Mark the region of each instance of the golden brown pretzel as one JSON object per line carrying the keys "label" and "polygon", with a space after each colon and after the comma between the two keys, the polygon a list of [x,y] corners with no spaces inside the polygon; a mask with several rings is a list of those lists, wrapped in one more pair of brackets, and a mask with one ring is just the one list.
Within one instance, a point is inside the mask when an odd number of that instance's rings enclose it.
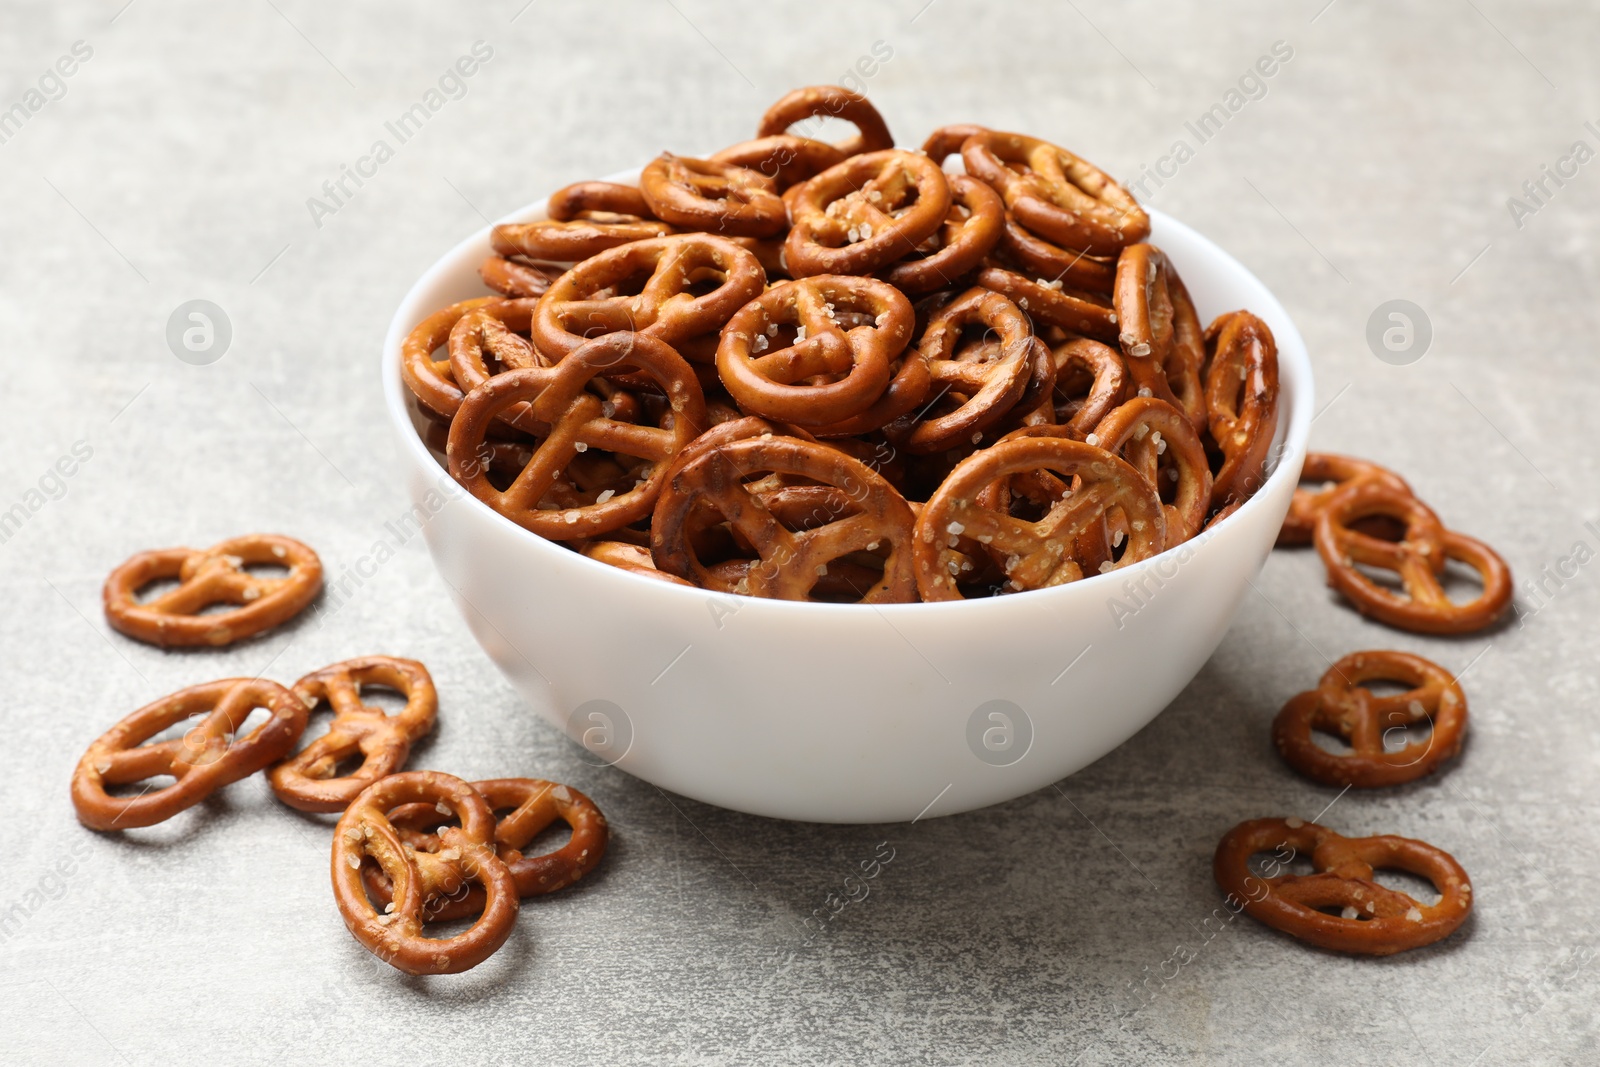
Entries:
{"label": "golden brown pretzel", "polygon": [[[1425,777],[1458,753],[1465,737],[1468,715],[1466,698],[1458,682],[1446,669],[1419,656],[1393,650],[1373,650],[1349,654],[1328,668],[1314,689],[1297,694],[1285,704],[1273,722],[1273,742],[1283,757],[1295,770],[1323,784],[1369,788],[1401,784]],[[1390,748],[1390,734],[1426,722],[1430,728],[1428,737]],[[1352,750],[1339,755],[1320,746],[1312,736],[1314,731],[1336,735]],[[1377,694],[1363,684],[1375,680],[1408,686],[1403,692]]]}
{"label": "golden brown pretzel", "polygon": [[[512,369],[550,366],[548,362],[523,335],[529,331],[536,301],[531,299],[515,299],[491,303],[468,312],[452,328],[448,345],[452,378],[464,391],[470,391],[497,373]],[[509,426],[536,435],[548,432],[548,427],[533,420],[524,408],[508,412],[502,420]]]}
{"label": "golden brown pretzel", "polygon": [[792,274],[797,277],[820,274],[868,274],[909,255],[943,227],[951,207],[951,190],[946,175],[927,156],[888,149],[853,157],[792,188],[787,195],[792,226],[785,241],[785,254]]}
{"label": "golden brown pretzel", "polygon": [[654,563],[647,547],[629,542],[602,540],[583,542],[575,542],[570,545],[588,558],[614,566],[627,569],[642,567],[654,570]]}
{"label": "golden brown pretzel", "polygon": [[[1056,424],[1052,394],[1057,371],[1054,354],[1047,343],[1036,336],[1031,345],[1031,357],[1029,377],[1022,396],[995,428],[984,433],[986,438],[996,438],[1019,426],[1052,426]],[[997,350],[1000,344],[996,339],[982,343]]]}
{"label": "golden brown pretzel", "polygon": [[654,217],[639,189],[615,183],[594,181],[575,183],[555,192],[547,201],[548,220],[494,226],[491,232],[491,245],[501,256],[524,256],[537,261],[560,263],[576,262],[633,241],[673,234],[673,226]]}
{"label": "golden brown pretzel", "polygon": [[1197,318],[1184,290],[1181,300],[1175,295],[1181,286],[1165,254],[1153,245],[1141,243],[1127,246],[1118,257],[1113,301],[1119,326],[1119,342],[1134,386],[1141,396],[1153,396],[1183,410],[1199,433],[1207,430],[1206,413],[1199,375],[1205,352]]}
{"label": "golden brown pretzel", "polygon": [[[652,523],[652,552],[658,567],[705,587],[780,599],[811,600],[815,586],[844,557],[881,553],[881,572],[874,572],[871,584],[859,584],[850,592],[863,604],[914,601],[917,589],[911,562],[912,509],[888,481],[864,464],[827,445],[783,436],[736,439],[705,451],[675,471],[656,508]],[[792,476],[835,491],[817,521],[796,532],[785,527],[744,482],[770,474]],[[760,556],[726,586],[696,554],[692,541],[696,513],[709,505]]]}
{"label": "golden brown pretzel", "polygon": [[[1423,633],[1456,634],[1480,630],[1496,621],[1510,604],[1513,592],[1510,568],[1489,546],[1465,535],[1444,529],[1432,511],[1418,500],[1379,481],[1358,479],[1343,486],[1327,500],[1318,518],[1314,540],[1327,572],[1329,585],[1338,590],[1363,614],[1397,628]],[[1468,603],[1455,603],[1445,593],[1440,582],[1448,559],[1466,563],[1477,572],[1483,591]],[[1396,544],[1356,532],[1352,526],[1373,516],[1386,516],[1405,524],[1405,538]],[[1381,585],[1361,571],[1355,564],[1397,572],[1404,589],[1403,595]]]}
{"label": "golden brown pretzel", "polygon": [[640,545],[616,541],[594,541],[584,544],[580,552],[587,557],[639,576],[674,584],[692,586],[692,583],[657,569],[648,548]]}
{"label": "golden brown pretzel", "polygon": [[[1073,338],[1053,348],[1052,353],[1056,371],[1053,387],[1054,415],[1073,439],[1082,440],[1116,407],[1126,399],[1130,391],[1126,367],[1120,353],[1106,345],[1088,338]],[[1073,386],[1083,379],[1087,379],[1087,391]]]}
{"label": "golden brown pretzel", "polygon": [[[120,830],[155,825],[199,802],[217,790],[261,770],[291,751],[306,726],[307,709],[289,690],[264,679],[231,678],[194,686],[154,701],[128,715],[90,745],[78,763],[71,782],[72,801],[80,823],[94,830]],[[161,776],[172,776],[176,781],[162,788],[147,788],[136,796],[110,796],[106,785],[129,785]],[[148,739],[201,712],[206,716],[180,738],[150,743]],[[257,707],[268,710],[271,717],[243,737],[234,737]]]}
{"label": "golden brown pretzel", "polygon": [[1143,360],[1157,371],[1163,371],[1165,358],[1173,343],[1174,329],[1173,312],[1167,280],[1165,255],[1153,245],[1138,243],[1124,248],[1118,257],[1114,291],[1114,300],[1121,329],[1119,341],[1128,360]]}
{"label": "golden brown pretzel", "polygon": [[1100,294],[1070,289],[1059,281],[1041,282],[1001,267],[985,266],[975,276],[976,284],[1007,296],[1034,320],[1109,344],[1118,343],[1118,318],[1110,300]]}
{"label": "golden brown pretzel", "polygon": [[[1120,559],[1102,561],[1099,571],[1114,570],[1156,554],[1165,547],[1165,523],[1158,495],[1135,470],[1123,461],[1096,447],[1055,436],[1012,436],[961,461],[922,508],[913,542],[918,586],[925,601],[961,599],[957,583],[962,561],[954,558],[952,541],[964,535],[1007,555],[1003,566],[1011,587],[1025,591],[1084,578],[1080,564],[1072,557],[1076,539],[1114,508],[1121,508],[1128,517],[1130,531]],[[1057,501],[1040,519],[1032,521],[985,508],[976,499],[984,487],[1011,474],[1047,471],[1077,488]]]}
{"label": "golden brown pretzel", "polygon": [[641,190],[634,186],[604,181],[581,181],[564,187],[551,195],[547,201],[546,212],[551,220],[566,221],[582,218],[602,218],[606,216],[624,216],[631,220],[647,220],[653,217],[647,201]]}
{"label": "golden brown pretzel", "polygon": [[[882,572],[877,566],[861,564],[845,558],[828,565],[826,570],[819,573],[807,596],[812,601],[832,603],[860,603],[862,591],[871,588],[882,579]],[[740,558],[723,561],[708,568],[709,581],[706,587],[722,591],[742,592],[749,587],[752,568],[760,566],[760,561]]]}
{"label": "golden brown pretzel", "polygon": [[468,312],[452,328],[448,345],[452,377],[464,391],[469,391],[494,374],[505,370],[550,365],[538,352],[526,337],[537,300],[519,298],[492,302]]}
{"label": "golden brown pretzel", "polygon": [[1212,478],[1204,447],[1184,413],[1170,404],[1154,398],[1135,397],[1111,411],[1086,438],[1087,442],[1126,459],[1159,493],[1166,487],[1162,477],[1168,470],[1177,474],[1171,503],[1162,503],[1166,519],[1167,548],[1185,542],[1201,531],[1212,504]]}
{"label": "golden brown pretzel", "polygon": [[[333,664],[300,678],[293,687],[294,696],[311,712],[325,701],[335,714],[327,732],[270,770],[268,777],[275,794],[288,806],[310,812],[341,812],[369,784],[402,768],[413,744],[433,728],[437,710],[437,694],[429,672],[418,661],[386,656],[366,656]],[[405,707],[391,717],[381,707],[362,703],[362,688],[369,686],[393,689],[406,697]],[[340,764],[360,756],[362,763],[347,775],[336,774]]]}
{"label": "golden brown pretzel", "polygon": [[997,188],[1016,219],[1029,230],[1069,249],[1083,250],[1093,255],[1114,255],[1125,246],[1143,240],[1149,233],[1149,218],[1128,191],[1096,167],[1065,149],[1033,137],[990,130],[975,134],[962,144],[962,156],[967,172]]}
{"label": "golden brown pretzel", "polygon": [[950,156],[959,153],[966,140],[976,134],[989,132],[987,127],[971,124],[949,124],[935,129],[923,143],[921,151],[942,167]]}
{"label": "golden brown pretzel", "polygon": [[1308,483],[1325,483],[1319,489],[1298,488],[1294,492],[1288,514],[1276,542],[1279,546],[1312,544],[1317,516],[1338,488],[1349,481],[1369,478],[1381,481],[1400,493],[1414,495],[1409,485],[1397,474],[1379,465],[1352,457],[1328,453],[1310,453],[1306,456],[1300,478],[1301,485]]}
{"label": "golden brown pretzel", "polygon": [[547,220],[496,225],[491,232],[491,246],[496,253],[506,257],[523,256],[540,262],[573,263],[588,259],[605,251],[642,240],[667,236],[675,232],[673,226],[658,220],[600,221],[590,218],[578,218],[568,221]]}
{"label": "golden brown pretzel", "polygon": [[834,423],[863,414],[881,397],[891,380],[890,362],[901,353],[910,339],[914,316],[910,302],[892,286],[872,279],[849,276],[821,275],[778,284],[749,302],[728,321],[717,350],[717,368],[725,387],[745,412],[812,426]]}
{"label": "golden brown pretzel", "polygon": [[[498,440],[491,437],[485,441],[475,461],[477,466],[499,478],[513,478],[527,465],[537,441],[527,440]],[[429,422],[425,430],[425,441],[429,449],[443,457],[447,450],[448,444],[449,424]]]}
{"label": "golden brown pretzel", "polygon": [[1235,514],[1246,501],[1237,498],[1223,507],[1214,511],[1206,521],[1204,528],[1208,530],[1214,526],[1218,525]]}
{"label": "golden brown pretzel", "polygon": [[857,133],[835,147],[845,155],[850,156],[892,148],[894,141],[881,115],[864,96],[839,86],[821,85],[800,88],[787,93],[770,107],[764,115],[756,133],[760,137],[789,133],[791,126],[812,118],[832,117],[850,122],[857,127]]}
{"label": "golden brown pretzel", "polygon": [[542,295],[562,272],[559,268],[543,267],[511,259],[492,253],[479,267],[479,274],[485,285],[507,297],[516,298],[536,298]]}
{"label": "golden brown pretzel", "polygon": [[1066,288],[1109,296],[1114,290],[1116,260],[1094,257],[1084,252],[1064,249],[1028,231],[1007,212],[1004,218],[998,247],[1004,257],[1014,261],[1024,270],[1037,276],[1041,285],[1060,281]]}
{"label": "golden brown pretzel", "polygon": [[767,237],[784,230],[787,220],[785,204],[777,194],[776,182],[762,173],[726,163],[682,157],[664,153],[645,167],[640,177],[640,189],[655,215],[674,226],[727,236]]}
{"label": "golden brown pretzel", "polygon": [[[1047,348],[1034,336],[1030,322],[1016,304],[999,293],[973,287],[932,313],[917,346],[929,368],[933,397],[944,395],[951,401],[944,409],[932,403],[916,415],[905,418],[892,429],[895,437],[911,454],[927,454],[945,450],[957,444],[976,443],[973,436],[997,424],[1024,398],[1042,348],[1050,370],[1055,369]],[[984,334],[977,344],[962,345],[963,336],[969,329],[982,329]]]}
{"label": "golden brown pretzel", "polygon": [[[753,493],[759,505],[787,529],[797,532],[816,530],[852,507],[849,495],[839,488],[829,485],[805,484],[780,484]],[[835,568],[830,564],[829,573]]]}
{"label": "golden brown pretzel", "polygon": [[447,421],[454,416],[463,394],[454,380],[448,356],[435,361],[434,352],[446,347],[452,330],[459,320],[474,309],[496,302],[497,297],[480,297],[453,304],[426,317],[408,335],[402,346],[401,367],[402,379],[426,412]]}
{"label": "golden brown pretzel", "polygon": [[[684,446],[708,426],[700,386],[688,364],[668,345],[643,333],[608,333],[570,352],[556,367],[513,370],[491,378],[467,395],[452,426],[446,452],[451,473],[468,491],[506,517],[539,535],[558,540],[589,538],[623,527],[649,514],[674,459]],[[544,509],[541,504],[578,457],[592,447],[646,460],[648,473],[623,492],[602,492],[603,499]],[[552,427],[549,434],[540,441],[529,462],[504,491],[493,485],[478,458],[488,431],[496,417],[527,401],[531,417]],[[663,414],[666,427],[623,422],[605,414],[602,399],[585,389],[596,376],[631,367],[653,381],[669,401],[670,418]]]}
{"label": "golden brown pretzel", "polygon": [[808,430],[782,421],[741,414],[734,418],[712,426],[685,446],[673,463],[673,473],[703,454],[728,443],[753,437],[772,436],[794,437],[807,441],[815,440]]}
{"label": "golden brown pretzel", "polygon": [[495,374],[529,366],[550,366],[525,335],[533,322],[533,308],[539,305],[536,299],[518,298],[507,301],[495,301],[468,312],[450,329],[450,373],[463,392],[471,392]]}
{"label": "golden brown pretzel", "polygon": [[[679,453],[668,476],[668,485],[678,471],[701,455],[733,441],[756,437],[788,436],[810,441],[816,440],[808,431],[789,423],[736,413],[734,417],[715,425],[696,438]],[[696,558],[706,562],[726,561],[730,556],[754,552],[748,540],[726,525],[724,518],[710,502],[696,502],[684,522],[691,548]],[[762,489],[768,480],[762,479],[762,485],[752,487],[752,493],[762,500]],[[657,569],[654,574],[680,582],[684,580]],[[642,544],[649,547],[651,534],[646,531]],[[771,482],[778,483],[785,481],[781,476],[771,476]],[[739,579],[735,578],[725,584],[730,589]],[[655,566],[653,556],[649,566]]]}
{"label": "golden brown pretzel", "polygon": [[843,161],[846,155],[828,142],[785,134],[776,134],[729,146],[708,157],[712,162],[732,165],[757,172],[774,182],[777,190],[781,192]]}
{"label": "golden brown pretzel", "polygon": [[[1080,474],[1064,480],[1047,469],[1039,468],[1010,474],[985,486],[975,499],[983,507],[1005,514],[1013,514],[1020,508],[1039,514],[1046,513],[1071,492],[1081,489],[1085,481]],[[1104,517],[1092,522],[1076,535],[1067,554],[1082,574],[1099,573],[1100,565],[1114,558],[1108,523]],[[1019,588],[1007,577],[1006,569],[1013,553],[1007,548],[963,534],[955,535],[955,545],[945,538],[953,559],[980,553],[991,561],[987,581],[1002,591]],[[1031,437],[1065,437],[1063,427],[1040,424],[1022,427],[1007,436],[1007,440]],[[958,585],[982,581],[979,567],[958,577]],[[960,569],[965,572],[967,565],[963,559]],[[1121,522],[1118,527],[1126,531],[1126,522]]]}
{"label": "golden brown pretzel", "polygon": [[[874,433],[860,436],[841,438],[819,438],[824,444],[856,459],[882,475],[904,495],[907,471],[906,457],[891,445],[883,435]],[[912,504],[914,511],[920,505]]]}
{"label": "golden brown pretzel", "polygon": [[838,422],[810,427],[811,434],[820,439],[828,439],[837,446],[844,445],[863,434],[872,433],[885,427],[911,412],[924,402],[932,389],[932,379],[926,357],[915,346],[907,346],[890,364],[891,380],[878,400],[859,414]]}
{"label": "golden brown pretzel", "polygon": [[[858,510],[848,492],[793,474],[778,472],[756,472],[742,483],[757,507],[794,534],[811,531]],[[692,503],[686,527],[693,556],[707,566],[710,589],[729,590],[746,580],[753,556],[760,556],[757,547],[708,499]],[[837,600],[840,575],[854,567],[859,575],[861,569],[847,557],[822,567],[811,594],[814,598]],[[770,432],[728,427],[731,432],[718,435],[718,443],[689,450],[697,457],[735,440],[786,436],[777,423],[751,418],[744,422],[773,427]],[[874,571],[865,582],[857,582],[850,599],[859,599],[861,589],[870,588],[882,577],[882,554],[869,561]],[[870,552],[852,554],[866,566]],[[815,440],[801,430],[797,439],[808,442]]]}
{"label": "golden brown pretzel", "polygon": [[969,176],[957,174],[947,176],[953,202],[943,224],[936,233],[905,258],[882,270],[883,279],[910,295],[918,295],[951,285],[978,266],[999,241],[1004,220],[1004,206],[999,196],[985,184]]}
{"label": "golden brown pretzel", "polygon": [[[163,647],[223,646],[284,624],[311,603],[322,589],[323,568],[317,554],[308,546],[289,537],[273,534],[251,534],[232,538],[204,550],[178,548],[140,552],[114,569],[103,586],[103,608],[109,624],[124,635]],[[138,591],[154,582],[176,579],[179,586],[141,603]],[[289,570],[283,577],[254,576],[246,568],[252,565],[282,566]],[[222,604],[233,605],[230,610],[209,613],[206,609]]]}
{"label": "golden brown pretzel", "polygon": [[[755,255],[729,239],[707,234],[685,234],[633,242],[587,259],[564,274],[538,302],[532,324],[532,337],[539,350],[558,360],[593,337],[620,331],[636,332],[675,346],[720,329],[737,310],[764,290],[765,275]],[[642,288],[632,295],[617,288],[642,281]],[[697,292],[709,282],[715,285],[709,292]]]}
{"label": "golden brown pretzel", "polygon": [[[1197,433],[1205,434],[1208,430],[1210,415],[1203,374],[1208,356],[1204,332],[1187,288],[1173,265],[1167,260],[1165,269],[1168,293],[1173,313],[1173,345],[1164,365],[1167,382],[1178,400],[1177,406],[1186,414]],[[1261,328],[1270,338],[1270,332],[1263,322]],[[1276,372],[1275,347],[1272,372]]]}
{"label": "golden brown pretzel", "polygon": [[1266,324],[1247,311],[1236,311],[1219,316],[1206,331],[1208,361],[1205,379],[1205,395],[1211,435],[1225,458],[1216,478],[1212,503],[1216,507],[1251,496],[1266,481],[1266,462],[1276,428],[1279,379],[1275,339]]}
{"label": "golden brown pretzel", "polygon": [[[520,907],[515,879],[492,847],[496,821],[488,804],[467,782],[435,770],[395,773],[370,785],[347,808],[335,828],[331,859],[331,874],[336,905],[349,931],[364,948],[399,970],[415,975],[459,973],[482,963],[510,937]],[[428,901],[459,894],[467,883],[475,883],[485,891],[483,909],[469,929],[450,938],[428,938],[423,932]],[[407,844],[387,815],[392,809],[417,802],[436,808],[439,816],[458,818],[460,825],[441,828],[436,852],[421,851]],[[362,872],[366,857],[375,862],[387,878],[393,897],[380,913],[368,897]]]}
{"label": "golden brown pretzel", "polygon": [[[586,795],[568,785],[536,779],[513,778],[478,781],[470,784],[498,815],[494,833],[495,852],[508,868],[521,898],[545,895],[570,886],[595,869],[603,857],[609,840],[609,827],[603,814]],[[418,852],[437,854],[442,846],[436,829],[443,820],[435,805],[412,802],[387,813],[405,843]],[[465,883],[453,894],[428,900],[423,907],[426,922],[467,919],[483,913],[486,896],[481,887]],[[567,824],[572,834],[561,848],[539,855],[525,856],[522,851],[556,820]],[[383,905],[390,901],[390,886],[378,868],[362,866],[369,895]]]}
{"label": "golden brown pretzel", "polygon": [[783,236],[775,236],[771,238],[757,238],[739,237],[733,238],[734,242],[749,251],[755,256],[765,272],[768,284],[775,284],[779,281],[789,279],[790,276],[783,258]]}
{"label": "golden brown pretzel", "polygon": [[[1321,948],[1363,955],[1388,955],[1443,940],[1463,924],[1471,909],[1471,887],[1466,871],[1448,854],[1425,842],[1394,836],[1346,838],[1317,824],[1292,818],[1249,820],[1231,829],[1217,846],[1213,864],[1214,878],[1233,904],[1269,926]],[[1428,879],[1442,896],[1429,906],[1373,880],[1374,868],[1402,870]],[[1311,875],[1280,874],[1257,876],[1248,865],[1252,854],[1274,852],[1279,871],[1296,857],[1308,857],[1316,871]]]}
{"label": "golden brown pretzel", "polygon": [[1343,491],[1371,481],[1387,492],[1376,498],[1378,505],[1365,510],[1369,512],[1338,526],[1335,539],[1341,547],[1353,544],[1361,549],[1364,558],[1376,561],[1372,565],[1398,570],[1403,561],[1409,566],[1426,568],[1436,575],[1444,573],[1445,561],[1443,546],[1444,527],[1432,510],[1406,489],[1401,489],[1386,480],[1355,478],[1330,491],[1313,521],[1313,544],[1317,522]]}

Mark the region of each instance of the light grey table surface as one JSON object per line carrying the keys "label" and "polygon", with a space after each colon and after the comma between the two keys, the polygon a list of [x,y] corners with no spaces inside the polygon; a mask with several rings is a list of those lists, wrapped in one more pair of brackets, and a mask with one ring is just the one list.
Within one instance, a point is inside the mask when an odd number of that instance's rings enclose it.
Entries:
{"label": "light grey table surface", "polygon": [[[5,710],[0,785],[10,823],[0,893],[0,1063],[393,1062],[1595,1063],[1596,635],[1600,392],[1594,367],[1600,163],[1562,164],[1578,140],[1600,149],[1599,24],[1581,2],[962,3],[568,4],[539,0],[449,6],[135,0],[127,5],[9,1],[0,16],[0,110],[23,105],[0,144],[2,512],[22,506],[0,547]],[[166,654],[110,633],[97,608],[104,574],[133,550],[281,529],[314,544],[337,579],[405,506],[374,368],[388,317],[414,277],[464,234],[561,184],[634,165],[663,149],[703,151],[749,136],[764,106],[793,85],[838,80],[876,45],[889,53],[866,87],[905,144],[945,121],[973,121],[1045,135],[1133,180],[1184,139],[1194,153],[1145,199],[1215,238],[1275,288],[1311,346],[1320,397],[1312,444],[1391,462],[1450,523],[1501,548],[1518,573],[1520,623],[1459,641],[1408,636],[1365,623],[1331,596],[1311,552],[1276,552],[1212,661],[1163,715],[1117,752],[1056,786],[975,814],[883,827],[794,825],[715,810],[589,763],[518,700],[470,637],[416,538],[340,608],[229,651]],[[326,828],[277,806],[259,777],[158,829],[111,838],[80,829],[67,802],[67,777],[85,744],[131,708],[193,681],[261,671],[286,682],[328,661],[379,650],[425,660],[440,684],[441,725],[413,762],[474,777],[531,773],[569,781],[597,797],[617,830],[602,874],[528,909],[504,952],[467,976],[411,980],[376,963],[345,933],[328,892]],[[1474,876],[1476,915],[1444,944],[1385,961],[1330,957],[1240,918],[1212,936],[1211,849],[1241,818],[1320,814],[1342,832],[1416,835],[1451,850]],[[1463,672],[1474,719],[1465,755],[1441,775],[1411,787],[1342,796],[1297,777],[1274,756],[1267,727],[1280,704],[1347,650],[1387,646],[1415,650]],[[232,324],[229,349],[209,366],[180,361],[164,339],[169,315],[192,298],[214,301]],[[896,858],[823,937],[801,945],[795,925],[885,840]],[[1367,341],[1369,316],[1390,299],[1412,300],[1431,322],[1431,347],[1379,360]],[[406,144],[385,130],[479,40],[494,53]],[[1188,128],[1281,41],[1292,53],[1203,144]],[[331,212],[307,204],[383,138],[395,152]],[[92,54],[59,83],[44,74],[80,40]],[[1544,165],[1571,175],[1527,198]]]}

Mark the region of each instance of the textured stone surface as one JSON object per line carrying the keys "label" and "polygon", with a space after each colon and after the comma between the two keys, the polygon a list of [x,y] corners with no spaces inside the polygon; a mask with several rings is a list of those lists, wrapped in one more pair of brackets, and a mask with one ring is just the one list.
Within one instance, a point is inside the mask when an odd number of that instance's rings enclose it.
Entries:
{"label": "textured stone surface", "polygon": [[[1571,1063],[1596,1061],[1594,832],[1596,564],[1582,566],[1551,601],[1518,585],[1525,624],[1458,641],[1412,637],[1368,625],[1332,599],[1310,552],[1277,553],[1215,657],[1165,714],[1118,752],[1057,786],[980,813],[878,829],[784,824],[713,810],[588,763],[520,704],[469,637],[418,541],[407,543],[336,610],[233,651],[163,654],[109,633],[97,611],[102,576],[135,547],[211,542],[253,528],[289,531],[317,546],[337,579],[405,508],[374,371],[391,309],[418,273],[463,234],[564,182],[746,137],[762,107],[792,85],[837,79],[880,40],[894,52],[867,87],[904,142],[957,119],[1031,131],[1076,147],[1120,176],[1136,177],[1182,137],[1196,151],[1149,199],[1218,240],[1275,287],[1312,346],[1322,404],[1313,443],[1393,462],[1450,523],[1499,545],[1526,584],[1582,543],[1597,548],[1594,335],[1600,164],[1589,164],[1516,226],[1505,201],[1600,121],[1593,14],[1574,2],[1391,6],[1335,0],[1209,4],[814,3],[777,5],[499,3],[439,6],[134,1],[131,5],[11,2],[0,35],[0,108],[8,108],[80,38],[94,54],[0,149],[0,333],[7,347],[1,508],[40,503],[0,548],[6,739],[0,762],[10,826],[0,918],[0,1063],[127,1063],[489,1059],[528,1062]],[[472,777],[534,773],[572,782],[601,802],[618,832],[602,874],[530,908],[504,953],[462,978],[410,980],[375,963],[348,938],[330,902],[325,821],[285,812],[257,778],[161,828],[115,838],[88,834],[73,823],[65,783],[81,748],[111,721],[154,696],[205,678],[263,672],[286,681],[334,659],[375,651],[418,657],[432,668],[443,697],[439,729],[415,761]],[[1453,851],[1475,877],[1476,918],[1446,944],[1379,963],[1302,949],[1241,918],[1208,940],[1211,846],[1238,819],[1323,811],[1339,830],[1419,835]],[[1344,651],[1388,644],[1464,670],[1474,722],[1465,755],[1439,778],[1408,788],[1345,797],[1298,779],[1274,757],[1266,728],[1278,705]],[[232,347],[206,367],[175,359],[163,336],[172,309],[200,297],[226,309]],[[1420,362],[1394,367],[1368,350],[1368,315],[1396,297],[1426,309],[1434,341]],[[384,130],[481,38],[494,57],[405,145]],[[1280,39],[1294,56],[1204,145],[1186,129]],[[885,840],[894,855],[870,889],[808,944],[800,925]],[[385,137],[396,151],[349,201],[315,225],[305,201]],[[93,454],[50,498],[27,493],[80,440]]]}

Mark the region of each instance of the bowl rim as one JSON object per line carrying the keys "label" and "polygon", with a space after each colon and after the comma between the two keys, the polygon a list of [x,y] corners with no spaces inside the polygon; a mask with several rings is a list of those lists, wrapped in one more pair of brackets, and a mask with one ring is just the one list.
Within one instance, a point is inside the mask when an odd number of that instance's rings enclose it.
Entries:
{"label": "bowl rim", "polygon": [[[544,218],[548,196],[529,203],[474,231],[437,258],[409,288],[391,317],[380,360],[386,408],[405,449],[426,468],[437,469],[468,504],[493,521],[503,524],[535,552],[559,553],[560,561],[591,567],[598,582],[618,581],[615,590],[678,599],[686,606],[702,607],[707,596],[736,598],[741,609],[758,603],[763,611],[797,612],[806,619],[819,620],[838,611],[859,619],[865,607],[893,616],[987,610],[1018,601],[1043,608],[1050,596],[1087,596],[1100,591],[1111,592],[1187,548],[1191,554],[1227,528],[1227,524],[1199,532],[1194,538],[1131,565],[1066,584],[1002,596],[945,601],[861,605],[759,598],[652,580],[587,557],[516,524],[456,484],[426,446],[413,421],[400,368],[402,342],[429,311],[413,311],[424,292],[439,286],[461,270],[461,261],[472,249],[487,250],[491,229],[497,224]],[[1267,284],[1223,247],[1191,227],[1154,207],[1145,206],[1155,229],[1170,230],[1204,246],[1260,288],[1275,308],[1293,343],[1285,345],[1283,331],[1275,327],[1281,375],[1294,383],[1288,420],[1274,446],[1276,462],[1266,480],[1231,518],[1252,514],[1268,506],[1265,499],[1281,481],[1298,478],[1308,448],[1314,401],[1313,373],[1308,351],[1292,317]],[[638,169],[610,174],[600,180],[637,184]]]}

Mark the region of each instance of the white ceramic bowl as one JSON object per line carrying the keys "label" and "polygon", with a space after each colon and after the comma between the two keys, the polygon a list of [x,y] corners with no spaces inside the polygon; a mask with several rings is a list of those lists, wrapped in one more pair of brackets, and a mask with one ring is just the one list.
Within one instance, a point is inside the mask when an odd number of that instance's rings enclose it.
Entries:
{"label": "white ceramic bowl", "polygon": [[[402,340],[419,320],[446,304],[484,293],[475,268],[490,251],[487,227],[458,245],[425,273],[398,307],[386,339],[381,370],[387,405],[400,439],[407,486],[433,558],[479,643],[534,709],[601,760],[669,790],[717,805],[766,816],[829,822],[889,822],[956,813],[1013,798],[1068,776],[1129,739],[1173,699],[1213,653],[1272,546],[1302,467],[1312,414],[1312,375],[1304,343],[1286,312],[1262,282],[1217,246],[1184,225],[1152,210],[1152,238],[1177,265],[1204,321],[1225,310],[1246,307],[1268,322],[1278,341],[1282,392],[1274,471],[1261,490],[1227,521],[1183,546],[1124,569],[1051,589],[965,602],[875,606],[798,603],[721,595],[637,577],[574,553],[518,527],[457,487],[418,436],[419,421],[398,370]],[[508,217],[513,220],[544,218],[542,202]]]}

